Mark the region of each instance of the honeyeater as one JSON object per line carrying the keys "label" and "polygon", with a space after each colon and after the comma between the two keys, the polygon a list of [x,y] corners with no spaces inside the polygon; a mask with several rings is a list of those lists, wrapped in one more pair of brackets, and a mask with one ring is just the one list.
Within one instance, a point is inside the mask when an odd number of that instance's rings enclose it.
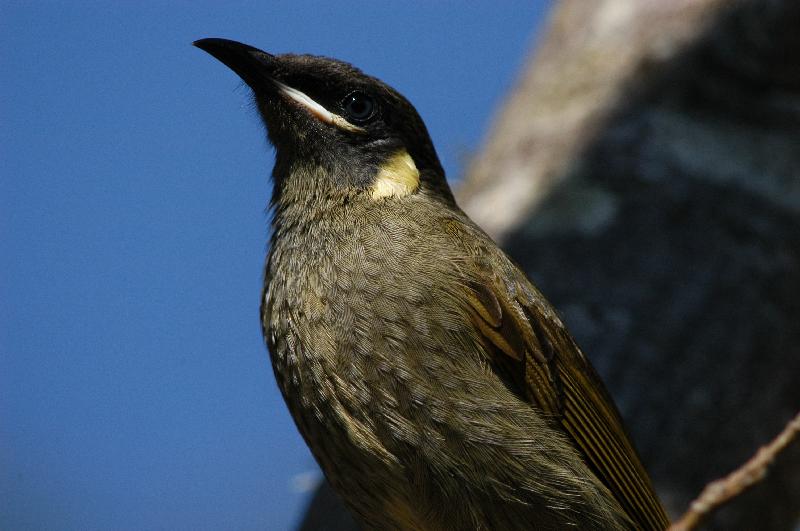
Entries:
{"label": "honeyeater", "polygon": [[367,530],[665,529],[668,520],[609,394],[550,304],[517,266],[456,204],[424,123],[413,106],[393,88],[344,62],[311,55],[273,55],[234,41],[204,38],[194,44],[227,65],[249,85],[275,151],[272,200],[272,230],[261,305],[261,322],[277,382],[299,430],[333,487]]}

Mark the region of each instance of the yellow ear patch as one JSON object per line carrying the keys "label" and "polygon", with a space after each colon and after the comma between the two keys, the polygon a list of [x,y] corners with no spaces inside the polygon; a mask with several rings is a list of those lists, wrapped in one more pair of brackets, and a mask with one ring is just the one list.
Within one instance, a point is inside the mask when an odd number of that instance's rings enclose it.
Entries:
{"label": "yellow ear patch", "polygon": [[373,184],[370,188],[371,198],[376,199],[391,197],[405,197],[417,191],[420,183],[419,172],[413,160],[406,150],[403,149],[391,157],[380,169]]}

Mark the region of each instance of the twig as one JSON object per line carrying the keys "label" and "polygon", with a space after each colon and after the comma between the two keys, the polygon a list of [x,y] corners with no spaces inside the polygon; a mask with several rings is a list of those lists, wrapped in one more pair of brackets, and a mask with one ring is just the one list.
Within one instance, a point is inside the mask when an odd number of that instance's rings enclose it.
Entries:
{"label": "twig", "polygon": [[704,488],[699,497],[692,502],[689,508],[683,516],[669,527],[667,531],[689,531],[695,528],[711,513],[760,481],[766,476],[767,470],[778,454],[792,442],[800,431],[800,413],[798,413],[775,439],[767,445],[760,448],[753,457],[738,469],[723,478],[711,482]]}

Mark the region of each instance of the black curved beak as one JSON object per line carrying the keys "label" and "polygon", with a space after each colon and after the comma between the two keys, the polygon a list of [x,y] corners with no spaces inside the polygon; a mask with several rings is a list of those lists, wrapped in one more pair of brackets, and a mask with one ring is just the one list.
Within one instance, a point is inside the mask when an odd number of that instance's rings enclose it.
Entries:
{"label": "black curved beak", "polygon": [[236,41],[219,38],[205,38],[193,42],[193,45],[205,51],[216,58],[236,73],[254,90],[261,90],[268,89],[274,86],[272,74],[275,69],[276,61],[274,56],[261,50]]}

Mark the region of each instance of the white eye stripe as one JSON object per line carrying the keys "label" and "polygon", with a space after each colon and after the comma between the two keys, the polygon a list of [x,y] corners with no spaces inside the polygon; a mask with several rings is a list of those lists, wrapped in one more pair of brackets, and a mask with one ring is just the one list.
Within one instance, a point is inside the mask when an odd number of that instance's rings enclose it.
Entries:
{"label": "white eye stripe", "polygon": [[347,131],[352,132],[364,133],[366,132],[363,128],[353,125],[340,115],[331,112],[318,103],[303,92],[288,86],[278,81],[273,81],[283,94],[307,110],[315,117],[324,123],[330,124]]}

